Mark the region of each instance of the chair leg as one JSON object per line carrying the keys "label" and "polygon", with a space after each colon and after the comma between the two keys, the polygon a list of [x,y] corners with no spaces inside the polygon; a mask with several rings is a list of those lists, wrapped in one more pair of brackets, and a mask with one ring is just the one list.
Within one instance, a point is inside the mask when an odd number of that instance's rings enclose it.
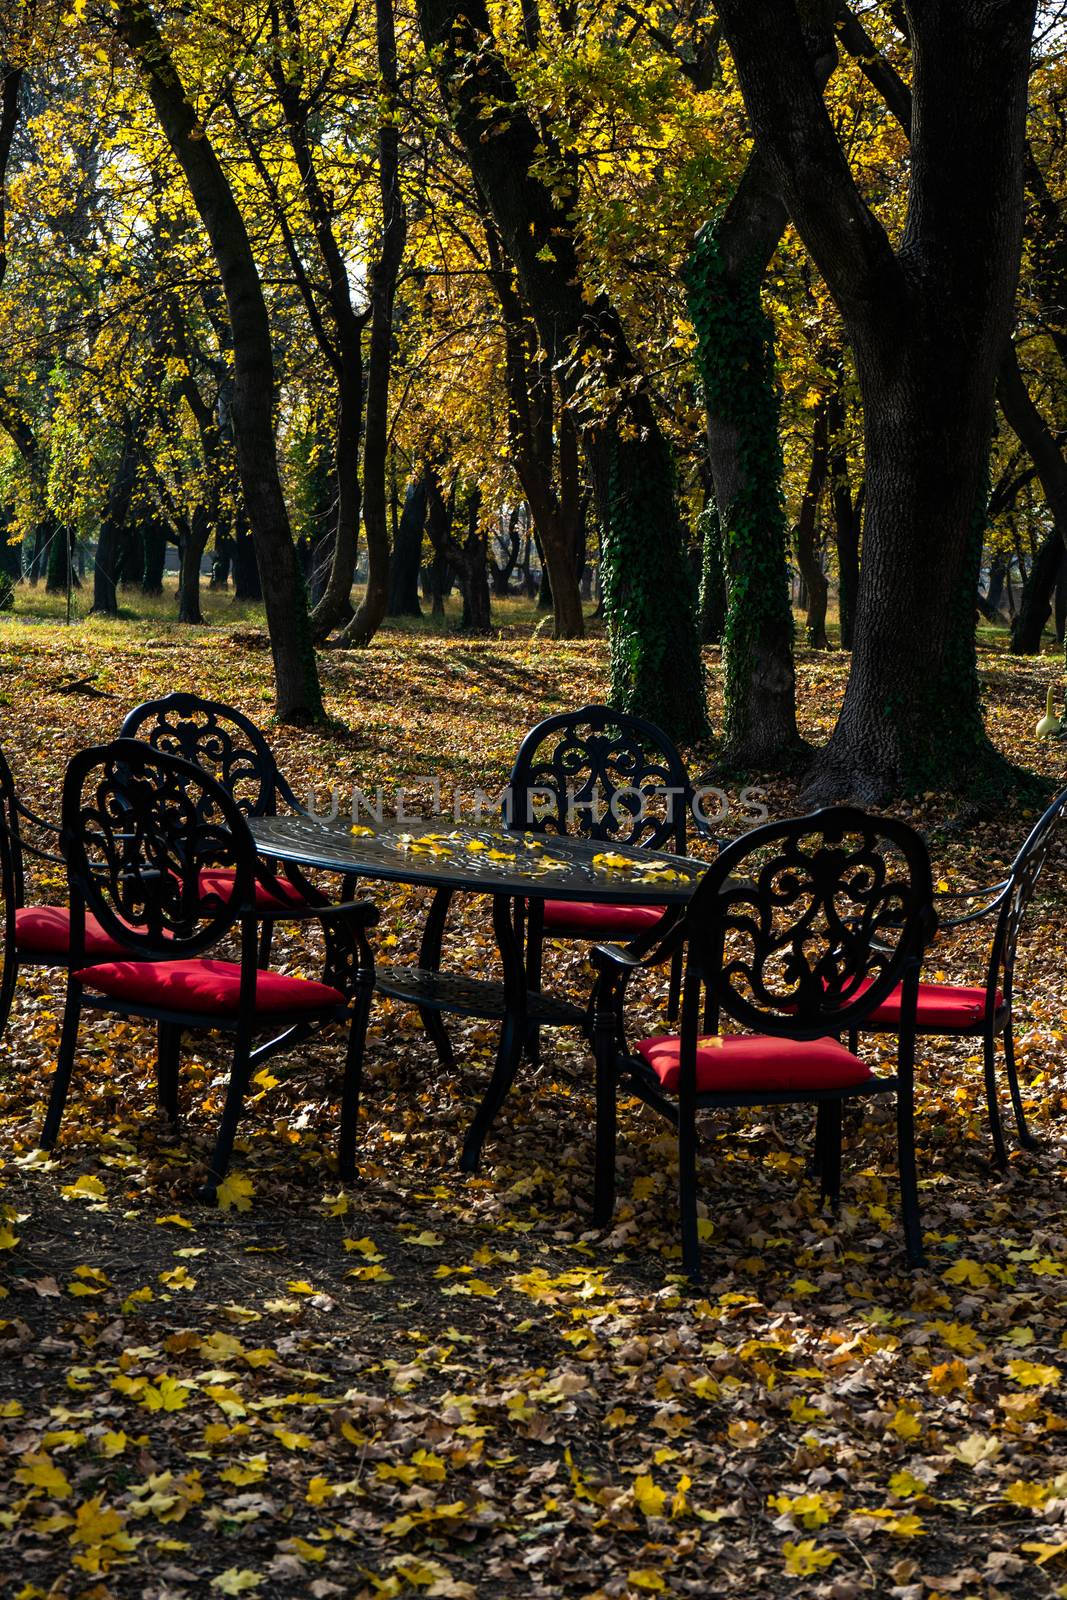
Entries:
{"label": "chair leg", "polygon": [[672,1024],[679,1016],[681,994],[682,974],[682,951],[679,947],[672,958],[670,968],[667,1004],[667,1021]]}
{"label": "chair leg", "polygon": [[615,1201],[617,1122],[617,1084],[613,1058],[613,1041],[609,1038],[596,1040],[596,1129],[593,1219],[595,1227],[608,1227],[613,1216]]}
{"label": "chair leg", "polygon": [[60,1045],[52,1085],[48,1109],[41,1137],[41,1148],[51,1149],[56,1141],[71,1079],[76,1048],[81,1006],[81,985],[69,976]]}
{"label": "chair leg", "polygon": [[911,1093],[897,1093],[897,1108],[898,1163],[900,1178],[902,1212],[907,1262],[916,1267],[925,1265],[926,1259],[922,1237],[922,1228],[919,1202],[914,1137],[914,1107]]}
{"label": "chair leg", "polygon": [[344,1181],[355,1176],[356,1166],[355,1156],[365,1041],[372,1000],[373,988],[372,984],[360,987],[354,1004],[347,1045],[342,1100],[338,1155],[339,1174]]}
{"label": "chair leg", "polygon": [[700,1280],[700,1258],[698,1224],[696,1204],[696,1162],[697,1142],[694,1110],[690,1107],[684,1108],[679,1104],[678,1143],[679,1169],[679,1199],[683,1268],[694,1288]]}
{"label": "chair leg", "polygon": [[984,1079],[989,1121],[994,1150],[994,1158],[998,1167],[1005,1169],[1008,1164],[1008,1160],[999,1105],[996,1077],[996,1036],[990,1031],[983,1040]]}
{"label": "chair leg", "polygon": [[168,1115],[172,1125],[177,1126],[179,1118],[179,1064],[181,1041],[181,1029],[173,1024],[160,1022],[158,1026],[157,1071],[157,1089],[160,1108]]}
{"label": "chair leg", "polygon": [[[543,957],[543,934],[539,921],[532,916],[527,922],[525,955],[527,991],[540,995],[542,987]],[[538,1024],[528,1024],[525,1053],[530,1064],[536,1067],[540,1064],[540,1030]]]}
{"label": "chair leg", "polygon": [[3,974],[0,980],[0,1037],[2,1035],[7,1023],[18,976],[18,955],[13,945],[4,950],[3,965]]}
{"label": "chair leg", "polygon": [[818,1172],[821,1182],[821,1196],[824,1202],[828,1201],[833,1211],[837,1211],[840,1197],[842,1130],[842,1100],[827,1100],[819,1103],[817,1110],[816,1139],[819,1163]]}
{"label": "chair leg", "polygon": [[1005,1064],[1011,1100],[1018,1131],[1019,1141],[1023,1148],[1034,1150],[1040,1147],[1040,1141],[1029,1131],[1023,1106],[1016,1065],[1012,1023],[1010,1021],[1003,1034]]}
{"label": "chair leg", "polygon": [[251,1042],[249,1034],[242,1030],[237,1035],[234,1046],[232,1066],[224,1107],[214,1150],[210,1159],[208,1177],[200,1192],[200,1198],[208,1202],[214,1202],[218,1183],[224,1178],[229,1166],[250,1072],[250,1056]]}
{"label": "chair leg", "polygon": [[261,923],[258,942],[257,955],[257,967],[261,970],[265,970],[269,967],[274,927],[274,921],[268,918]]}

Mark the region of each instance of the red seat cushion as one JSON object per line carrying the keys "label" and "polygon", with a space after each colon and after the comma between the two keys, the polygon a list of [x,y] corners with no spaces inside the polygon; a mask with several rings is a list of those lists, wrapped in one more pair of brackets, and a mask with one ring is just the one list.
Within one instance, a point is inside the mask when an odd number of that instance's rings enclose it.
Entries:
{"label": "red seat cushion", "polygon": [[[283,911],[288,907],[301,907],[307,904],[299,889],[281,876],[277,880],[277,893],[257,880],[254,887],[254,903],[257,910],[265,912]],[[232,896],[235,873],[232,869],[218,868],[202,869],[199,878],[200,894],[205,897],[213,895],[226,903]]]}
{"label": "red seat cushion", "polygon": [[[70,912],[66,906],[20,907],[15,914],[15,944],[19,953],[29,957],[52,957],[60,966],[70,959]],[[129,955],[129,950],[106,933],[94,915],[85,913],[85,955],[94,958],[121,957]]]}
{"label": "red seat cushion", "polygon": [[664,914],[665,907],[649,906],[634,906],[589,902],[570,902],[547,900],[544,905],[544,928],[547,933],[557,930],[571,932],[593,939],[622,937],[633,938],[655,926]]}
{"label": "red seat cushion", "polygon": [[[120,961],[84,968],[75,975],[88,988],[135,1005],[215,1016],[236,1016],[239,1011],[241,964],[207,958],[157,962]],[[318,982],[260,970],[256,985],[256,1014],[266,1014],[312,1011],[346,1005],[345,997],[338,989]]]}
{"label": "red seat cushion", "polygon": [[[698,1039],[696,1057],[696,1087],[698,1092],[724,1093],[795,1092],[851,1087],[867,1082],[874,1076],[866,1064],[833,1039],[802,1041],[758,1035],[725,1035],[714,1039]],[[673,1035],[660,1035],[642,1040],[636,1048],[667,1091],[678,1092],[680,1039]]]}
{"label": "red seat cushion", "polygon": [[[984,988],[920,982],[918,991],[917,1024],[921,1027],[949,1031],[969,1029],[980,1025],[985,1015],[987,992]],[[891,1029],[899,1024],[901,1008],[901,988],[897,987],[861,1026],[878,1025]],[[996,1005],[998,1009],[1003,1005],[1003,995],[999,989],[996,994]]]}

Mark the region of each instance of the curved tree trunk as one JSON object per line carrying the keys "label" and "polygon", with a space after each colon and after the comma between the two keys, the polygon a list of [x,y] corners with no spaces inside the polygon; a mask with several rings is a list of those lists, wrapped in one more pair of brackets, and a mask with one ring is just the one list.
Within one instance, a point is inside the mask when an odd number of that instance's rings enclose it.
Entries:
{"label": "curved tree trunk", "polygon": [[864,546],[851,673],[835,731],[813,767],[806,798],[823,800],[846,793],[869,803],[892,793],[1005,774],[984,730],[975,656],[974,599],[978,587],[997,367],[1007,342],[1019,265],[1023,212],[1023,157],[1034,0],[988,0],[980,7],[907,5],[914,69],[908,216],[898,252],[859,194],[811,66],[792,0],[716,0],[755,136],[772,161],[780,192],[845,321],[863,397],[866,429]]}
{"label": "curved tree trunk", "polygon": [[[419,24],[441,91],[472,171],[503,239],[565,404],[571,407],[581,434],[601,522],[605,605],[611,636],[612,699],[618,706],[644,714],[680,740],[698,739],[707,732],[707,714],[692,581],[687,566],[670,451],[651,404],[644,375],[630,347],[618,313],[602,294],[587,302],[574,236],[573,197],[565,180],[550,187],[537,173],[552,142],[530,117],[495,42],[485,0],[418,0]],[[602,373],[606,391],[618,397],[616,409],[606,414],[583,403],[590,370]]]}
{"label": "curved tree trunk", "polygon": [[1023,587],[1018,610],[1012,621],[1010,650],[1015,655],[1034,655],[1040,653],[1043,633],[1052,612],[1052,595],[1059,582],[1065,552],[1063,540],[1058,530],[1046,536],[1032,562]]}
{"label": "curved tree trunk", "polygon": [[364,597],[340,642],[361,647],[369,644],[387,612],[389,575],[389,546],[386,477],[388,445],[388,402],[392,351],[395,290],[406,243],[407,221],[400,183],[399,156],[399,132],[394,114],[398,84],[393,0],[375,0],[376,36],[380,90],[382,102],[378,136],[378,166],[382,213],[381,247],[370,277],[371,322],[363,466],[364,526],[367,546],[368,576]]}
{"label": "curved tree trunk", "polygon": [[427,513],[427,489],[424,473],[408,484],[391,555],[387,615],[420,617],[422,613],[419,598],[419,575],[422,545]]}
{"label": "curved tree trunk", "polygon": [[244,502],[259,557],[275,671],[277,714],[282,721],[303,723],[324,717],[306,602],[306,592],[298,566],[279,475],[273,421],[275,378],[270,329],[262,288],[244,222],[224,172],[180,80],[145,0],[117,0],[118,29],[138,62],[163,132],[181,167],[212,247],[224,290],[233,337],[234,366],[233,427]]}

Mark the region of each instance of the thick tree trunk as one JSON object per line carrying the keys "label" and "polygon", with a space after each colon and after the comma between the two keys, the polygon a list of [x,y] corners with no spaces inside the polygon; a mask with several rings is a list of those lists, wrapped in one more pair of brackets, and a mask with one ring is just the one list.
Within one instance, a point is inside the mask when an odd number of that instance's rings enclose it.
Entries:
{"label": "thick tree trunk", "polygon": [[142,552],[141,585],[142,592],[147,595],[157,595],[163,593],[163,578],[166,561],[167,535],[163,524],[155,518],[141,523]]}
{"label": "thick tree trunk", "polygon": [[[485,0],[418,0],[419,24],[446,104],[480,190],[492,212],[565,403],[571,407],[582,438],[601,522],[605,603],[611,637],[612,700],[621,707],[645,714],[680,740],[698,739],[708,728],[693,589],[686,562],[670,452],[651,405],[644,376],[629,345],[618,314],[602,295],[587,302],[574,238],[573,197],[565,180],[550,187],[538,174],[552,139],[534,124],[495,44]],[[591,370],[603,374],[604,392],[618,396],[616,408],[608,414],[584,402]]]}
{"label": "thick tree trunk", "polygon": [[760,303],[760,279],[787,221],[784,207],[767,189],[765,165],[755,154],[723,219],[699,234],[686,273],[690,307],[696,331],[708,422],[708,446],[723,555],[727,609],[722,639],[725,713],[723,761],[730,766],[770,768],[792,760],[803,747],[796,727],[792,624],[786,557],[788,535],[782,491],[782,461],[779,437],[780,401],[774,369],[774,330]]}
{"label": "thick tree trunk", "polygon": [[[536,597],[538,611],[553,610],[555,638],[581,638],[584,634],[584,620],[579,589],[576,539],[580,509],[577,429],[566,406],[559,406],[558,453],[555,448],[555,390],[550,363],[537,353],[537,337],[515,285],[510,263],[506,262],[495,223],[489,215],[485,219],[486,239],[505,328],[505,374],[508,396],[508,429],[513,460],[533,524],[533,536],[542,566]],[[558,455],[558,489],[553,480],[553,455]]]}
{"label": "thick tree trunk", "polygon": [[461,626],[463,631],[484,636],[491,632],[491,605],[488,575],[487,538],[480,522],[481,493],[475,488],[467,497],[466,515],[467,525],[462,542],[452,539],[449,545],[449,554],[458,576],[463,603]]}
{"label": "thick tree trunk", "polygon": [[257,548],[275,670],[277,714],[281,720],[300,723],[322,719],[323,709],[306,603],[306,593],[297,561],[279,476],[273,421],[275,379],[269,322],[260,280],[243,220],[225,174],[191,104],[144,0],[117,0],[118,29],[137,60],[165,136],[183,172],[210,241],[227,302],[234,349],[233,427],[244,503]]}
{"label": "thick tree trunk", "polygon": [[234,601],[255,602],[262,600],[262,588],[255,544],[242,518],[239,516],[235,532],[233,562],[234,586]]}
{"label": "thick tree trunk", "polygon": [[426,533],[433,553],[428,572],[432,617],[443,620],[445,613],[444,601],[451,589],[448,549],[454,513],[455,482],[446,500],[442,492],[436,468],[427,466],[424,475],[427,497]]}
{"label": "thick tree trunk", "polygon": [[[804,747],[797,730],[792,610],[789,601],[787,558],[788,539],[782,482],[783,466],[779,439],[780,413],[773,324],[762,310],[760,284],[790,220],[769,156],[757,143],[723,217],[700,232],[685,274],[705,394],[709,454],[722,546],[727,608],[722,634],[726,715],[724,759],[729,765],[771,767],[792,762]],[[806,45],[818,83],[826,83],[836,61],[827,7],[808,7],[810,24]]]}
{"label": "thick tree trunk", "polygon": [[391,555],[387,616],[422,616],[418,587],[422,544],[427,512],[427,492],[424,473],[408,484]]}
{"label": "thick tree trunk", "polygon": [[178,585],[178,622],[190,625],[200,625],[203,621],[200,598],[201,563],[210,531],[209,520],[202,507],[197,507],[194,511],[190,524],[180,544],[180,565]]}
{"label": "thick tree trunk", "polygon": [[901,790],[978,781],[996,764],[982,721],[974,642],[974,597],[978,585],[997,366],[1007,341],[1020,255],[1027,81],[1034,5],[1016,0],[990,0],[980,8],[907,5],[914,64],[909,211],[898,253],[860,196],[814,78],[792,0],[716,0],[757,140],[768,153],[784,200],[844,319],[856,359],[866,426],[864,549],[851,671],[837,727],[814,767],[806,798],[822,800],[845,792],[867,802]]}
{"label": "thick tree trunk", "polygon": [[1032,562],[1024,584],[1018,609],[1011,626],[1011,653],[1018,655],[1040,654],[1043,632],[1052,612],[1052,595],[1060,579],[1065,551],[1062,537],[1057,529],[1046,537]]}

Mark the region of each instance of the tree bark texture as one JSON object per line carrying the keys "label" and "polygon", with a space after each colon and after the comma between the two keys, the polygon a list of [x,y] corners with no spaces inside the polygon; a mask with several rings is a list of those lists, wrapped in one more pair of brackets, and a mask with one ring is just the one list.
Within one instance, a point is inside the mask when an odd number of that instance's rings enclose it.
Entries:
{"label": "tree bark texture", "polygon": [[419,575],[422,545],[427,513],[427,490],[424,473],[408,483],[398,527],[391,554],[387,615],[420,617],[422,613],[419,598]]}
{"label": "tree bark texture", "polygon": [[826,486],[829,468],[828,415],[828,400],[824,397],[816,408],[814,419],[811,463],[800,506],[796,529],[796,542],[798,566],[805,586],[807,611],[806,626],[807,644],[814,649],[827,649],[826,618],[829,589],[818,546],[819,511]]}
{"label": "tree bark texture", "polygon": [[587,304],[575,245],[571,195],[565,182],[550,189],[535,172],[551,139],[534,124],[495,45],[485,0],[418,0],[419,23],[450,117],[515,269],[521,291],[558,382],[563,402],[572,409],[581,435],[601,521],[606,609],[610,629],[612,698],[620,707],[644,713],[682,741],[705,733],[707,722],[693,587],[686,563],[670,453],[649,398],[646,379],[632,353],[616,310],[602,295]]}
{"label": "tree bark texture", "polygon": [[779,190],[846,323],[864,403],[866,484],[864,542],[851,673],[837,726],[812,773],[809,798],[849,793],[863,800],[980,775],[995,754],[985,735],[976,670],[973,619],[980,561],[996,373],[1010,327],[1021,245],[1026,99],[1034,4],[1010,0],[905,4],[914,65],[909,202],[903,237],[896,252],[859,193],[815,80],[793,0],[717,0],[755,137],[771,161]]}
{"label": "tree bark texture", "polygon": [[342,637],[343,644],[362,647],[369,644],[387,613],[389,576],[389,542],[386,476],[388,448],[388,402],[393,339],[393,315],[396,286],[406,244],[407,218],[401,190],[399,131],[397,122],[398,76],[393,0],[375,0],[376,35],[380,91],[383,98],[378,134],[378,169],[382,216],[381,246],[370,276],[371,319],[363,467],[364,527],[367,547],[368,577],[363,599]]}
{"label": "tree bark texture", "polygon": [[225,295],[233,338],[234,370],[233,427],[244,502],[259,558],[275,674],[277,714],[281,720],[299,723],[322,719],[323,711],[303,581],[299,570],[279,476],[273,421],[275,379],[270,329],[262,287],[245,225],[226,176],[184,90],[145,0],[117,0],[118,29],[137,61],[162,130],[184,174],[213,251]]}

